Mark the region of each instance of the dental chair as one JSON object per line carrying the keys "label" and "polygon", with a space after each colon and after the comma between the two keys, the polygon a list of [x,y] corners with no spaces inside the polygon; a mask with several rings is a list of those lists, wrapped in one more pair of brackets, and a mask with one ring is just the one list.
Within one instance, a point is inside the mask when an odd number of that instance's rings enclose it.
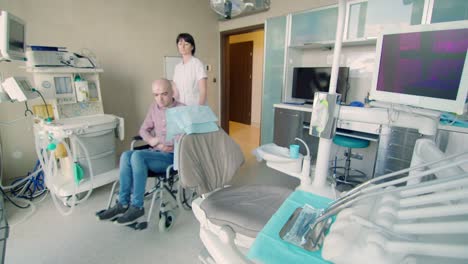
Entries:
{"label": "dental chair", "polygon": [[[209,244],[215,247],[219,245],[228,243],[232,250],[239,250],[233,243],[244,249],[249,248],[258,233],[292,191],[286,188],[273,186],[252,185],[242,186],[226,186],[231,180],[244,162],[244,158],[240,148],[221,128],[219,131],[210,133],[186,135],[180,139],[179,148],[177,152],[178,168],[181,187],[190,189],[194,187],[201,197],[194,200],[192,204],[192,209],[200,224],[200,236],[204,244]],[[209,255],[215,257],[217,263],[239,263],[235,254],[226,257],[217,255],[217,249],[205,253],[199,257],[205,263],[209,263]]]}
{"label": "dental chair", "polygon": [[[468,172],[463,170],[460,166],[468,163],[468,152],[449,156],[442,153],[432,141],[427,139],[419,139],[416,144],[410,168],[382,176],[368,181],[345,193],[341,197],[318,210],[307,230],[304,247],[290,244],[280,235],[294,217],[289,213],[283,220],[286,224],[269,235],[262,231],[256,234],[253,228],[245,230],[246,226],[239,227],[240,219],[251,221],[247,226],[255,225],[260,228],[268,222],[264,229],[271,231],[271,220],[263,223],[251,220],[252,211],[241,209],[244,202],[253,209],[258,199],[286,195],[286,192],[269,195],[267,190],[242,189],[226,188],[204,196],[193,201],[193,210],[200,223],[200,237],[206,249],[198,256],[203,263],[255,263],[244,255],[250,246],[255,249],[255,253],[249,252],[249,256],[257,260],[266,261],[255,257],[263,255],[277,263],[349,263],[366,263],[370,260],[374,263],[465,263],[468,259],[468,236]],[[273,216],[272,220],[284,215],[283,204]],[[239,204],[236,197],[251,196]],[[260,243],[267,243],[262,247],[255,239],[256,235],[262,238]],[[298,192],[294,192],[284,203],[290,202]],[[317,252],[313,257],[306,252]],[[294,210],[300,204],[294,204]],[[275,237],[281,237],[275,241]]]}
{"label": "dental chair", "polygon": [[[160,232],[165,232],[171,229],[175,223],[176,215],[174,211],[178,208],[182,208],[186,210],[191,210],[191,199],[194,194],[184,189],[178,184],[179,178],[177,171],[174,169],[173,164],[167,167],[165,172],[157,173],[148,170],[148,180],[153,179],[153,187],[144,194],[145,198],[150,197],[151,201],[146,221],[138,222],[128,226],[138,230],[146,229],[151,220],[153,208],[157,199],[161,200],[158,212],[158,227]],[[97,212],[96,215],[108,209],[116,202],[115,197],[119,191],[118,186],[119,180],[114,182],[111,190],[106,208]],[[150,146],[146,144],[141,144],[144,140],[139,136],[135,136],[131,143],[131,150],[148,149]]]}

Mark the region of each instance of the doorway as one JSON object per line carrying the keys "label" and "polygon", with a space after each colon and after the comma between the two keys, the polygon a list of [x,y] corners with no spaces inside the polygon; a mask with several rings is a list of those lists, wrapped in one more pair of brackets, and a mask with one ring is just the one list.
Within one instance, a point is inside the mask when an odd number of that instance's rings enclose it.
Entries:
{"label": "doorway", "polygon": [[240,145],[245,157],[249,157],[252,149],[258,147],[260,140],[260,133],[261,101],[263,85],[264,37],[264,24],[250,27],[223,32],[220,33],[221,37],[221,127]]}
{"label": "doorway", "polygon": [[[264,30],[264,24],[226,31],[220,32],[221,44],[221,123],[221,127],[229,134],[230,109],[231,110],[230,102],[232,81],[230,77],[231,68],[236,68],[235,64],[231,63],[231,44],[248,41],[252,40],[252,36],[248,36],[260,32],[263,37]],[[256,126],[260,126],[259,113],[261,105],[261,93],[263,82],[263,43],[264,39],[262,36],[261,41],[261,47],[257,45],[260,41],[254,40],[253,55],[253,62],[252,69],[248,77],[251,78],[251,84],[252,90],[251,97],[251,104],[259,108],[257,111],[251,108],[250,124]],[[258,59],[257,55],[261,55],[260,63],[256,63]]]}

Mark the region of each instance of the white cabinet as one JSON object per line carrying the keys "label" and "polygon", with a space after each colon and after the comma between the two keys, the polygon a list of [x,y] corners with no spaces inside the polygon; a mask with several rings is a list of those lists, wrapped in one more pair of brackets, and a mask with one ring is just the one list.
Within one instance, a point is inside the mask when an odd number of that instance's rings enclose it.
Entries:
{"label": "white cabinet", "polygon": [[[375,43],[374,39],[383,31],[389,29],[403,29],[412,25],[435,23],[462,20],[468,19],[468,0],[403,0],[399,1],[393,0],[348,0],[346,7],[346,14],[343,41],[343,46],[356,45],[371,44]],[[337,23],[338,9],[336,5],[332,5],[303,12],[291,14],[290,21],[289,47],[298,48],[317,48],[332,47],[334,43]]]}
{"label": "white cabinet", "polygon": [[[315,9],[275,18],[271,18],[266,21],[266,33],[261,128],[261,144],[272,143],[274,111],[272,105],[284,101],[295,101],[291,98],[293,71],[294,67],[330,67],[333,57],[333,48],[335,40],[338,11],[336,4]],[[347,0],[342,56],[340,60],[340,66],[350,67],[350,93],[348,93],[348,102],[354,100],[362,100],[370,89],[375,53],[375,45],[377,36],[386,29],[403,29],[412,25],[435,23],[468,19],[468,0]]]}
{"label": "white cabinet", "polygon": [[[289,47],[299,49],[329,48],[334,45],[336,33],[338,13],[338,7],[335,5],[324,7],[305,12],[291,14],[290,23],[290,34]],[[354,0],[347,3],[346,18],[344,40],[343,46],[359,45],[376,43],[374,41],[365,41],[365,31],[367,12],[367,0]]]}
{"label": "white cabinet", "polygon": [[365,31],[367,12],[367,4],[368,4],[367,0],[360,0],[356,1],[351,1],[347,3],[345,23],[344,39],[349,40],[354,40],[361,39],[365,38]]}
{"label": "white cabinet", "polygon": [[[335,42],[338,13],[338,9],[337,5],[332,5],[304,12],[291,14],[290,17],[290,30],[289,47],[296,49],[331,49]],[[368,0],[347,0],[345,24],[343,39],[343,46],[373,45],[375,42],[375,37],[367,38],[366,29],[368,4]]]}
{"label": "white cabinet", "polygon": [[401,29],[412,25],[437,23],[464,20],[468,19],[468,0],[404,0],[400,1],[378,0],[368,0],[365,33],[365,37],[375,37],[384,30],[389,29]]}

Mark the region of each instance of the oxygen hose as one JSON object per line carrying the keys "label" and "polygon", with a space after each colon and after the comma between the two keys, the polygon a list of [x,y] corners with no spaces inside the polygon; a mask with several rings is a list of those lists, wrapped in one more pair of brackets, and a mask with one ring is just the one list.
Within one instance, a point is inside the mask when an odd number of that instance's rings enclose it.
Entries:
{"label": "oxygen hose", "polygon": [[[51,146],[50,156],[47,156],[47,152],[45,149],[41,150],[39,143],[42,141],[36,135],[36,154],[38,155],[39,161],[44,172],[46,184],[48,187],[54,203],[56,207],[60,214],[66,216],[70,215],[73,211],[75,205],[83,202],[88,199],[92,192],[94,179],[94,175],[91,161],[89,157],[89,154],[85,146],[79,138],[75,135],[70,135],[71,139],[78,143],[78,144],[82,149],[85,154],[85,156],[88,166],[90,178],[90,187],[86,196],[82,200],[77,201],[76,196],[79,183],[78,181],[74,186],[73,191],[71,197],[70,206],[70,210],[64,211],[57,198],[58,189],[55,184],[51,183],[51,179],[58,176],[58,169],[57,162],[55,156],[55,146],[59,144],[63,145],[69,155],[72,155],[69,145],[63,140],[56,141],[53,145],[48,144]],[[72,166],[71,171],[73,176],[75,172]],[[74,157],[74,162],[76,162],[76,157]]]}
{"label": "oxygen hose", "polygon": [[86,160],[88,164],[88,167],[90,179],[90,187],[86,196],[82,199],[76,202],[79,204],[87,200],[91,194],[93,189],[94,177],[94,172],[92,168],[92,164],[89,155],[89,153],[86,147],[80,139],[75,135],[71,135],[70,138],[71,138],[77,142],[78,142],[78,144],[82,149],[84,151]]}

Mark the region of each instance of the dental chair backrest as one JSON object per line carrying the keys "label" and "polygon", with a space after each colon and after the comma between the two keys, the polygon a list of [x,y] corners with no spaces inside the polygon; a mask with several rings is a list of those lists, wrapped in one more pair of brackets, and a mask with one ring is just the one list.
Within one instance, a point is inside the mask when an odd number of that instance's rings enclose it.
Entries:
{"label": "dental chair backrest", "polygon": [[238,144],[221,129],[215,132],[185,135],[181,137],[177,154],[179,175],[181,183],[184,188],[196,188],[199,195],[201,195],[223,187],[232,179],[238,169],[244,162],[244,157]]}

